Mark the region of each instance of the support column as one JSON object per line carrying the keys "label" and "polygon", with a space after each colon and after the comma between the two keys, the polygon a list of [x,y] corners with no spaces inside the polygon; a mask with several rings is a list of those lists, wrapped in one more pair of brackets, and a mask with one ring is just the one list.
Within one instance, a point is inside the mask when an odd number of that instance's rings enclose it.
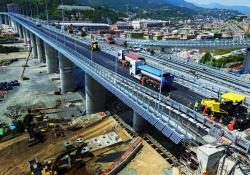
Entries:
{"label": "support column", "polygon": [[4,16],[0,15],[0,24],[3,24],[3,17]]}
{"label": "support column", "polygon": [[46,61],[47,67],[47,71],[49,74],[54,73],[56,73],[58,71],[57,62],[57,57],[56,50],[48,44],[44,42],[45,54]]}
{"label": "support column", "polygon": [[27,44],[27,33],[25,28],[23,28],[23,33],[24,39],[24,43]]}
{"label": "support column", "polygon": [[60,71],[61,87],[61,92],[64,93],[70,92],[74,91],[76,86],[75,86],[73,70],[73,63],[63,55],[64,54],[59,53],[59,65]]}
{"label": "support column", "polygon": [[21,32],[20,37],[23,38],[24,38],[23,33],[23,29],[22,25],[18,25],[20,26],[20,34]]}
{"label": "support column", "polygon": [[7,15],[5,15],[5,23],[7,26]]}
{"label": "support column", "polygon": [[33,58],[37,58],[37,48],[35,36],[34,34],[30,32],[31,42],[32,52]]}
{"label": "support column", "polygon": [[44,62],[45,60],[44,46],[43,42],[40,38],[36,36],[37,50],[38,58],[39,62]]}
{"label": "support column", "polygon": [[93,114],[99,112],[103,112],[105,109],[106,93],[106,89],[94,79],[89,75],[86,72],[85,75],[85,89],[86,107],[86,114]]}
{"label": "support column", "polygon": [[140,132],[144,130],[148,124],[146,120],[137,113],[134,111],[133,116],[133,128],[136,132]]}
{"label": "support column", "polygon": [[250,71],[250,48],[247,48],[247,50],[243,65],[243,69],[244,73],[249,73]]}
{"label": "support column", "polygon": [[19,38],[21,38],[21,31],[20,26],[21,25],[17,24],[17,31],[19,35]]}

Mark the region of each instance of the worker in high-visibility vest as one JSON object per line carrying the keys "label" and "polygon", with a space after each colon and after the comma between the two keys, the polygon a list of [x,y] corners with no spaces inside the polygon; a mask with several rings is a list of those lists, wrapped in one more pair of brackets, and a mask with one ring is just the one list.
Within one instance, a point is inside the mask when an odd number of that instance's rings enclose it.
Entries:
{"label": "worker in high-visibility vest", "polygon": [[198,111],[199,106],[199,102],[197,100],[194,104],[194,110],[197,111]]}
{"label": "worker in high-visibility vest", "polygon": [[142,79],[141,77],[141,85],[144,86],[145,80],[144,76]]}
{"label": "worker in high-visibility vest", "polygon": [[208,108],[209,107],[205,106],[203,111],[203,115],[204,115],[208,113]]}
{"label": "worker in high-visibility vest", "polygon": [[188,108],[192,109],[192,102],[189,102],[187,105]]}

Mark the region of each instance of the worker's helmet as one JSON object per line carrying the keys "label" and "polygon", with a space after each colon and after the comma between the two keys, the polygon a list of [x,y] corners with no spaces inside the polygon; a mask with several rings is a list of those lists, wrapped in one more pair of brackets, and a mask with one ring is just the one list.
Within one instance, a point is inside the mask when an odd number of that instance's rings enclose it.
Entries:
{"label": "worker's helmet", "polygon": [[49,159],[48,164],[52,164],[52,160],[50,160]]}

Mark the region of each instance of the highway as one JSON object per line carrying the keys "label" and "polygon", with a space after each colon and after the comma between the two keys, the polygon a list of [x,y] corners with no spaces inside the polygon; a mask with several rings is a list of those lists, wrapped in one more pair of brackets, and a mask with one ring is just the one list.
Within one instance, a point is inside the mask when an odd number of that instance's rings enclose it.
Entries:
{"label": "highway", "polygon": [[[177,103],[173,100],[167,99],[156,92],[141,86],[138,86],[138,80],[125,78],[129,76],[126,69],[122,67],[118,69],[119,76],[114,73],[115,67],[115,57],[108,57],[111,55],[101,52],[96,52],[91,56],[90,50],[88,50],[86,45],[79,41],[77,41],[69,36],[64,36],[66,33],[62,33],[42,27],[36,26],[33,20],[30,21],[19,16],[10,16],[20,23],[26,28],[30,30],[53,47],[55,47],[59,52],[63,54],[93,77],[118,97],[130,107],[137,112],[172,140],[179,143],[182,138],[190,138],[190,132],[196,135],[195,140],[198,140],[198,135],[205,135],[201,132],[207,132],[211,129],[218,129],[224,133],[222,134],[248,151],[249,149],[249,142],[243,138],[234,139],[238,136],[234,133],[226,130],[226,128],[219,126],[216,122],[212,122],[200,114],[193,111],[180,104]],[[97,63],[90,62],[90,58]],[[182,89],[183,92],[186,89]]]}
{"label": "highway", "polygon": [[209,49],[209,48],[213,49],[234,48],[250,48],[250,40],[221,40],[217,41],[209,40],[183,40],[185,41],[177,40],[152,40],[134,39],[116,38],[115,40],[116,42],[121,44],[126,41],[128,45],[142,45],[147,47],[166,48],[184,48],[197,49],[201,49],[205,48]]}
{"label": "highway", "polygon": [[[92,61],[109,69],[110,70],[115,71],[116,61],[117,58],[114,56],[106,53],[102,51],[92,52],[92,56],[91,56],[91,52],[87,44],[83,44],[83,42],[81,42],[72,38],[63,35],[63,33],[56,33],[48,28],[40,27],[33,25],[35,28],[54,38],[62,43],[65,43],[65,45],[70,47],[70,48],[74,49],[79,53],[87,57],[87,58],[91,58],[92,57]],[[205,97],[195,92],[194,91],[174,82],[172,89],[171,98],[176,101],[186,106],[189,102],[193,103],[198,100],[199,101]],[[129,73],[128,67],[123,67],[122,64],[117,64],[117,73],[125,77],[130,79],[135,82],[140,83],[140,81],[130,76]],[[163,95],[167,96],[168,94],[167,90],[163,90],[162,93]],[[157,89],[147,86],[149,88],[157,92]]]}

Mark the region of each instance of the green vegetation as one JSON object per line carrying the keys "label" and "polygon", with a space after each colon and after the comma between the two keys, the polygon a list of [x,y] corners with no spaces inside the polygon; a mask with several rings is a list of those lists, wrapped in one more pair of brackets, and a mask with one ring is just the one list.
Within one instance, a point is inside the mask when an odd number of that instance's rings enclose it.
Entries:
{"label": "green vegetation", "polygon": [[[62,19],[61,14],[61,10],[57,8],[59,7],[57,6],[61,5],[61,0],[2,0],[0,2],[0,11],[7,11],[6,6],[6,4],[11,3],[21,4],[22,10],[20,12],[30,16],[37,17],[37,16],[42,19],[46,19],[46,1],[48,2],[48,9],[49,19],[57,20],[61,20]],[[89,19],[94,22],[106,22],[106,18],[109,18],[112,22],[116,22],[117,20],[121,20],[120,17],[126,17],[126,15],[121,12],[116,12],[113,10],[107,9],[100,7],[94,7],[94,11],[90,10],[84,11],[75,10],[69,11],[65,11],[65,17],[69,18],[71,14],[76,14],[76,12],[81,12],[84,16],[84,17]],[[64,4],[71,5],[89,5],[88,0],[63,0]],[[38,15],[37,13],[37,8],[39,13]]]}
{"label": "green vegetation", "polygon": [[[197,8],[195,9],[172,5],[168,0],[163,2],[164,1],[144,0],[63,0],[64,4],[71,5],[88,5],[94,7],[103,7],[94,12],[87,11],[83,12],[89,19],[95,22],[101,22],[104,18],[108,17],[114,22],[120,18],[118,17],[125,17],[124,13],[131,13],[136,14],[135,18],[152,18],[157,19],[166,20],[174,18],[185,19],[191,19],[195,17],[213,17],[217,18],[219,15],[223,18],[229,19],[241,13],[230,10],[209,9]],[[30,9],[32,9],[32,16],[37,16],[37,6],[39,10],[39,18],[45,19],[46,17],[45,2],[48,1],[49,14],[49,18],[52,19],[60,20],[61,12],[57,7],[61,4],[61,0],[0,0],[0,11],[6,11],[6,3],[14,3],[21,4],[24,10],[26,14],[31,15]],[[66,16],[70,15],[67,11]]]}
{"label": "green vegetation", "polygon": [[247,33],[246,36],[247,39],[250,39],[250,33]]}
{"label": "green vegetation", "polygon": [[207,64],[215,67],[222,68],[226,67],[226,64],[229,63],[240,62],[244,60],[244,56],[243,54],[239,55],[232,55],[228,57],[219,59],[215,60],[217,59],[212,59],[212,56],[210,52],[206,52],[206,53],[202,58],[200,61],[200,63]]}
{"label": "green vegetation", "polygon": [[208,50],[202,58],[201,57],[200,63],[206,64],[207,63],[211,61],[212,57],[211,53],[210,53]]}
{"label": "green vegetation", "polygon": [[[218,49],[214,50],[214,53],[216,55],[222,55],[227,54],[233,51],[237,50],[239,49],[233,48],[228,48],[226,49]],[[209,49],[211,50],[208,50],[206,51],[213,52],[213,50]]]}

